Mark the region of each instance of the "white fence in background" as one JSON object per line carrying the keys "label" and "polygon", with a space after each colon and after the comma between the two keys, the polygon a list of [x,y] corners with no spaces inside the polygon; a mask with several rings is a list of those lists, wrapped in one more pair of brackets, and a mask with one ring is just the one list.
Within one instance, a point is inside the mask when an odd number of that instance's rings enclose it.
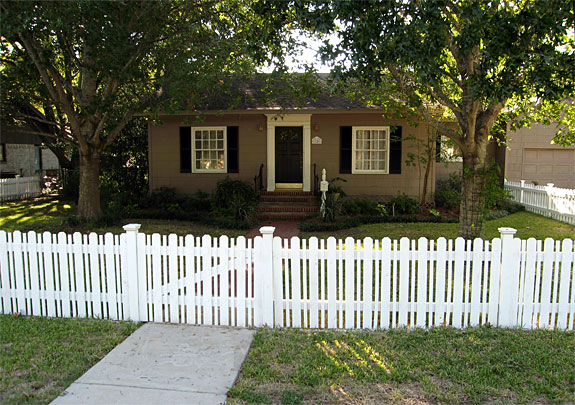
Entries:
{"label": "white fence in background", "polygon": [[575,225],[575,189],[556,188],[552,182],[544,186],[529,184],[522,180],[519,182],[514,182],[505,180],[505,189],[510,191],[515,202],[519,203],[525,206],[527,210],[545,216],[564,222]]}
{"label": "white fence in background", "polygon": [[39,177],[24,177],[16,176],[15,178],[5,179],[0,179],[0,201],[17,200],[33,197],[40,195],[42,191]]}
{"label": "white fence in background", "polygon": [[574,241],[570,239],[537,241],[514,239],[515,229],[501,228],[501,238],[485,241],[446,240],[372,239],[319,240],[313,237],[308,240],[273,238],[274,227],[261,228],[262,235],[252,239],[243,238],[146,235],[138,232],[139,225],[126,225],[126,233],[119,235],[28,233],[0,231],[0,312],[57,317],[85,317],[209,325],[301,327],[306,328],[378,328],[451,326],[457,328],[489,324],[504,327],[575,329]]}

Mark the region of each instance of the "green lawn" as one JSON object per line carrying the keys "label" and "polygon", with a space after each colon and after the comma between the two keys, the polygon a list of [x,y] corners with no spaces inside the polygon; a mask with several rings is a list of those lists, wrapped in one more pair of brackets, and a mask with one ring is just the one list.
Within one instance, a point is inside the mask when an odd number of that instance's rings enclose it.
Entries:
{"label": "green lawn", "polygon": [[234,237],[248,234],[245,230],[222,229],[187,221],[140,219],[128,218],[120,224],[113,226],[97,226],[93,224],[84,224],[72,226],[66,223],[66,219],[75,214],[75,207],[73,203],[44,198],[44,199],[29,200],[18,202],[9,202],[0,204],[0,229],[8,231],[19,230],[25,232],[31,230],[39,232],[47,231],[55,233],[62,231],[69,233],[74,232],[96,232],[101,233],[110,232],[118,234],[124,232],[122,225],[130,223],[136,223],[143,224],[139,232],[167,234],[174,233],[180,235],[192,234],[200,237],[206,234],[216,237],[223,235]]}
{"label": "green lawn", "polygon": [[0,403],[6,404],[21,403],[49,403],[74,381],[102,358],[112,349],[139,327],[133,323],[85,319],[53,319],[33,317],[14,317],[10,315],[0,315]]}
{"label": "green lawn", "polygon": [[242,367],[238,381],[228,394],[231,403],[344,403],[348,404],[377,403],[416,403],[433,402],[466,403],[494,402],[499,403],[522,403],[575,402],[575,332],[505,330],[493,328],[482,328],[461,330],[444,328],[427,330],[405,330],[338,332],[262,329],[256,334],[247,359]]}
{"label": "green lawn", "polygon": [[[299,236],[307,238],[311,236],[317,236],[321,238],[332,236],[343,238],[350,236],[357,239],[368,237],[379,239],[386,237],[393,239],[399,239],[404,236],[413,239],[424,237],[435,239],[442,237],[453,239],[457,237],[458,223],[381,223],[365,225],[355,228],[334,232],[315,232],[311,233],[301,232]],[[516,237],[523,239],[533,237],[537,239],[544,239],[548,237],[555,239],[575,238],[575,226],[560,222],[529,212],[518,212],[502,218],[485,222],[485,237],[489,240],[500,236],[497,229],[501,227],[511,227],[517,229]]]}
{"label": "green lawn", "polygon": [[73,203],[60,201],[56,199],[42,198],[31,200],[27,200],[15,202],[8,202],[0,203],[0,229],[8,231],[19,230],[35,230],[39,231],[48,230],[62,230],[66,218],[74,214],[75,210]]}

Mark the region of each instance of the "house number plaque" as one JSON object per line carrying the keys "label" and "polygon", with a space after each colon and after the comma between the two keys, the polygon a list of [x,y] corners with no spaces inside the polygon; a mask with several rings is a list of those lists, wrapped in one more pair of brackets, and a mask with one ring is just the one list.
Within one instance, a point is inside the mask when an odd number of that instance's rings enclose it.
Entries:
{"label": "house number plaque", "polygon": [[311,142],[313,143],[311,144],[317,145],[321,145],[322,143],[322,138],[318,137],[320,136],[315,136],[317,137],[312,138]]}

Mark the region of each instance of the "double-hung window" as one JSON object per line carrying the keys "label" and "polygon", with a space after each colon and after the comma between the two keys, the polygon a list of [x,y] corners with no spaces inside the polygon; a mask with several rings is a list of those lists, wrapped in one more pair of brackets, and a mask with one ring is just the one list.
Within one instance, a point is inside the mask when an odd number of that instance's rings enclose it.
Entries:
{"label": "double-hung window", "polygon": [[378,127],[358,126],[352,128],[352,173],[357,174],[389,174],[390,127]]}
{"label": "double-hung window", "polygon": [[226,165],[227,159],[227,127],[198,127],[192,129],[192,158],[193,156],[192,169],[192,173],[225,173],[227,169]]}

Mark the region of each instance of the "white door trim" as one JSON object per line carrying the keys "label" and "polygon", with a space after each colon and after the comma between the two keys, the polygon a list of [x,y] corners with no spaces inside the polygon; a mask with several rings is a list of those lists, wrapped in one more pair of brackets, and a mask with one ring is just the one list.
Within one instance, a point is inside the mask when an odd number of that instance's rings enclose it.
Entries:
{"label": "white door trim", "polygon": [[275,126],[301,126],[303,129],[303,170],[302,176],[303,184],[303,191],[311,191],[311,180],[310,176],[311,164],[311,114],[266,114],[267,120],[267,191],[274,191],[276,187],[275,174]]}

